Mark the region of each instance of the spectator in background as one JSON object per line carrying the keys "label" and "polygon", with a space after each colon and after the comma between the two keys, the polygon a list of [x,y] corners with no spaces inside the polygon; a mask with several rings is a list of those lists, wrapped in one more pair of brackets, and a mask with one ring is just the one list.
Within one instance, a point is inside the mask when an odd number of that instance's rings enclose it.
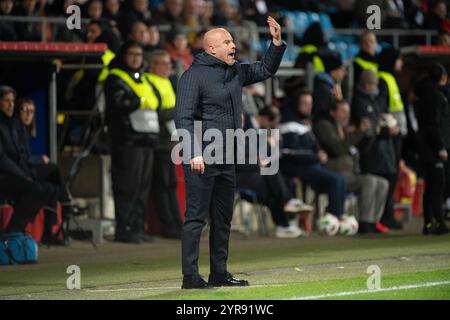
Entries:
{"label": "spectator in background", "polygon": [[[22,125],[19,130],[19,136],[24,152],[28,166],[34,169],[36,173],[37,180],[46,183],[53,190],[54,195],[46,205],[53,207],[56,211],[56,201],[59,201],[62,207],[62,211],[63,215],[67,215],[76,211],[76,207],[72,206],[70,197],[65,186],[59,167],[56,164],[52,163],[47,155],[32,155],[29,143],[30,137],[37,137],[35,116],[36,112],[36,107],[33,100],[25,98],[19,100],[15,112],[16,116],[20,121]],[[51,211],[46,211],[44,222],[44,233],[42,243],[51,244],[61,244],[61,242],[57,241],[52,233],[51,226],[57,224],[57,216]]]}
{"label": "spectator in background", "polygon": [[182,224],[179,206],[177,196],[177,178],[174,164],[171,159],[171,151],[176,143],[171,141],[171,136],[175,130],[174,115],[174,110],[176,98],[175,91],[170,79],[172,72],[172,63],[169,54],[163,50],[157,50],[152,53],[150,64],[150,73],[146,74],[149,80],[153,84],[161,99],[161,103],[158,114],[160,126],[160,130],[158,143],[155,148],[154,173],[153,175],[152,192],[159,220],[162,226],[162,237],[171,238],[181,239],[181,232]]}
{"label": "spectator in background", "polygon": [[[0,41],[16,41],[18,37],[18,36],[15,23],[11,21],[0,21]],[[13,9],[13,4],[14,6],[13,0],[0,0],[0,15],[5,15],[3,16],[11,15],[11,13]]]}
{"label": "spectator in background", "polygon": [[159,30],[158,25],[157,25],[150,21],[147,24],[149,36],[149,41],[148,45],[150,50],[152,51],[158,49],[162,49],[161,39],[161,35]]}
{"label": "spectator in background", "polygon": [[142,21],[135,21],[131,26],[130,32],[128,35],[128,40],[136,42],[141,45],[141,46],[144,51],[144,67],[146,67],[151,55],[153,48],[150,44],[150,34],[149,29],[146,23]]}
{"label": "spectator in background", "polygon": [[426,29],[430,29],[438,31],[443,31],[446,23],[447,17],[447,3],[443,0],[438,0],[434,1],[429,1],[429,12],[425,19],[423,27]]}
{"label": "spectator in background", "polygon": [[438,46],[449,47],[450,47],[450,34],[446,32],[440,32],[437,43]]}
{"label": "spectator in background", "polygon": [[128,35],[131,31],[131,26],[137,21],[146,21],[150,20],[152,16],[148,4],[148,0],[131,0],[125,4],[129,4],[124,7],[124,11],[121,17],[121,20],[119,25],[119,29],[122,35]]}
{"label": "spectator in background", "polygon": [[[366,144],[360,146],[360,164],[362,173],[380,176],[389,181],[389,188],[383,218],[387,219],[383,221],[383,225],[388,224],[388,227],[395,228],[402,227],[394,219],[393,215],[394,203],[393,195],[395,190],[398,173],[398,168],[393,138],[400,134],[400,127],[393,122],[389,112],[386,100],[380,96],[378,86],[378,76],[371,70],[364,70],[361,75],[359,84],[355,92],[352,103],[352,122],[359,127],[364,118],[369,119],[371,123],[370,128],[366,135],[369,140]],[[382,225],[380,229],[386,230]]]}
{"label": "spectator in background", "polygon": [[239,0],[241,10],[245,19],[255,22],[259,26],[265,26],[266,17],[269,15],[273,17],[278,20],[280,15],[274,10],[273,6],[272,1],[268,0]]}
{"label": "spectator in background", "polygon": [[162,10],[157,11],[154,15],[153,22],[158,25],[169,25],[177,27],[181,25],[182,21],[181,17],[183,10],[183,0],[165,0]]}
{"label": "spectator in background", "polygon": [[448,116],[448,101],[442,91],[442,87],[447,84],[447,70],[440,64],[433,64],[428,71],[428,77],[424,81],[419,83],[416,90],[419,101],[417,105],[417,117],[419,125],[419,136],[422,142],[419,149],[419,158],[423,168],[426,186],[423,198],[424,221],[423,234],[428,235],[432,234],[439,235],[445,234],[449,232],[445,222],[442,207],[445,184],[445,174],[444,163],[448,161],[448,154],[445,143],[445,133],[448,129],[449,124],[444,122],[446,112]]}
{"label": "spectator in background", "polygon": [[[183,10],[182,15],[182,23],[184,27],[191,28],[198,28],[202,27],[200,16],[201,12],[202,12],[203,0],[184,0]],[[188,44],[192,43],[197,32],[193,31],[187,33]]]}
{"label": "spectator in background", "polygon": [[[313,70],[315,73],[324,72],[325,68],[322,60],[320,56],[328,51],[328,43],[324,32],[319,22],[313,22],[306,30],[302,38],[295,63],[295,67],[298,68],[307,69],[309,63],[312,63]],[[305,85],[304,81],[304,77],[293,76],[293,77],[288,78],[285,84],[285,91],[297,90]]]}
{"label": "spectator in background", "polygon": [[214,25],[212,21],[215,12],[214,7],[214,1],[212,0],[203,0],[201,8],[200,17],[201,25],[203,26],[207,26]]}
{"label": "spectator in background", "polygon": [[[23,41],[36,41],[38,42],[42,40],[42,31],[41,29],[42,25],[38,23],[28,22],[16,22],[16,29],[18,36],[18,40]],[[23,0],[13,11],[13,15],[21,16],[26,17],[35,17],[39,16],[39,8],[36,6],[37,2],[36,0]]]}
{"label": "spectator in background", "polygon": [[335,105],[337,100],[341,100],[343,99],[341,87],[341,83],[346,74],[346,67],[343,63],[339,52],[329,51],[321,56],[324,65],[325,71],[317,74],[314,79],[313,106],[313,120],[315,121],[323,117],[328,117],[329,115],[330,108]]}
{"label": "spectator in background", "polygon": [[355,89],[359,84],[360,77],[363,70],[371,70],[376,73],[378,73],[378,62],[376,53],[378,45],[376,36],[373,31],[367,31],[361,36],[360,43],[360,51],[354,59],[353,63],[354,75],[354,79]]}
{"label": "spectator in background", "polygon": [[339,218],[343,215],[344,209],[346,186],[345,180],[341,175],[323,167],[328,161],[328,157],[326,152],[320,148],[313,133],[310,120],[313,104],[312,95],[307,92],[302,92],[297,95],[294,103],[283,106],[282,113],[282,122],[280,126],[280,132],[282,136],[282,140],[280,166],[284,175],[291,178],[295,177],[300,179],[303,183],[311,186],[316,192],[327,193],[329,203],[328,212]]}
{"label": "spectator in background", "polygon": [[39,209],[49,202],[53,195],[52,191],[47,184],[37,181],[35,172],[28,164],[28,159],[25,153],[19,137],[21,126],[20,121],[14,117],[14,107],[16,95],[14,88],[6,86],[0,86],[0,195],[3,198],[14,200],[14,212],[7,228],[6,232],[10,233],[15,232],[25,232],[26,227],[29,222],[33,221]]}
{"label": "spectator in background", "polygon": [[180,62],[182,65],[184,70],[187,70],[193,61],[193,57],[190,49],[188,45],[188,41],[186,35],[180,30],[173,30],[170,38],[170,42],[166,43],[165,49],[169,54],[171,58],[175,63]]}
{"label": "spectator in background", "polygon": [[107,19],[115,21],[117,23],[119,23],[120,19],[120,15],[121,3],[119,0],[104,0],[104,5],[103,16]]}
{"label": "spectator in background", "polygon": [[216,26],[232,26],[234,22],[233,20],[239,9],[236,5],[232,0],[221,0],[217,2],[217,9],[212,20],[212,24]]}
{"label": "spectator in background", "polygon": [[306,69],[307,65],[309,62],[313,63],[313,68],[315,73],[323,72],[326,70],[320,57],[324,50],[328,50],[328,43],[324,32],[319,22],[314,22],[307,28],[303,36],[296,60],[295,65],[297,67]]}
{"label": "spectator in background", "polygon": [[87,18],[92,19],[99,19],[102,17],[103,11],[103,2],[100,0],[89,0],[86,4],[86,14]]}
{"label": "spectator in background", "polygon": [[[300,213],[311,213],[313,209],[311,206],[304,204],[302,200],[294,198],[284,178],[280,172],[274,175],[261,175],[260,167],[264,166],[264,159],[258,159],[258,164],[250,164],[247,158],[246,164],[241,165],[237,165],[237,187],[245,189],[249,189],[256,192],[259,201],[270,208],[272,219],[276,226],[275,236],[278,238],[296,238],[303,234],[298,224],[290,223],[289,215]],[[266,106],[259,111],[259,113],[253,116],[245,115],[243,123],[243,131],[264,129],[268,130],[278,128],[280,120],[280,113],[278,108]],[[267,144],[277,143],[273,136],[269,137]],[[247,148],[247,157],[251,156]]]}
{"label": "spectator in background", "polygon": [[371,127],[371,121],[367,118],[362,118],[360,122],[359,128],[355,129],[353,126],[349,126],[350,114],[350,105],[344,100],[340,100],[336,105],[331,108],[329,119],[320,119],[314,126],[314,131],[319,143],[329,157],[326,167],[340,174],[345,178],[347,187],[347,192],[354,193],[358,196],[359,210],[359,227],[358,232],[362,234],[382,232],[376,226],[384,211],[389,185],[387,180],[379,176],[368,174],[360,174],[358,164],[355,160],[357,159],[357,150],[355,146],[365,142],[365,134]]}

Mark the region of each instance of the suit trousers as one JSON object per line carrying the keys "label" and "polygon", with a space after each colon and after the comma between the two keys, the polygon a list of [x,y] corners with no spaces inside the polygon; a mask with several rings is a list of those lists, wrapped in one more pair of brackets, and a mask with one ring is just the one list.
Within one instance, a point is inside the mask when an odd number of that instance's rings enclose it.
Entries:
{"label": "suit trousers", "polygon": [[210,252],[210,273],[216,275],[224,275],[227,271],[228,250],[231,222],[233,212],[236,181],[235,165],[207,165],[203,174],[192,172],[190,166],[183,165],[186,187],[186,208],[185,219],[182,230],[182,271],[184,276],[191,276],[199,274],[198,265],[200,238],[209,214],[210,222],[210,236],[209,240]]}

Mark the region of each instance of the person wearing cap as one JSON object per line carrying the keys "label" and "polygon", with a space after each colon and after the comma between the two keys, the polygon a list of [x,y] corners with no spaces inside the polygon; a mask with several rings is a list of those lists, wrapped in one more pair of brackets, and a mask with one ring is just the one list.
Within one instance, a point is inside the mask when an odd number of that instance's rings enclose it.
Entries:
{"label": "person wearing cap", "polygon": [[342,94],[341,85],[340,85],[346,74],[346,68],[339,53],[335,51],[329,51],[320,56],[326,70],[317,74],[314,80],[313,103],[313,120],[314,122],[319,119],[325,117],[325,118],[329,116],[329,112],[331,107],[336,104],[336,101],[343,98]]}
{"label": "person wearing cap", "polygon": [[373,31],[367,31],[361,36],[360,43],[360,50],[356,56],[353,60],[353,66],[354,78],[355,89],[359,82],[360,77],[363,70],[371,70],[376,73],[378,72],[378,64],[376,51],[378,45],[376,36]]}
{"label": "person wearing cap", "polygon": [[419,128],[418,132],[419,140],[419,159],[423,170],[426,186],[423,201],[424,223],[423,234],[428,235],[432,234],[439,235],[445,234],[449,232],[444,219],[442,207],[445,184],[445,174],[444,163],[448,162],[448,153],[445,147],[445,129],[450,125],[444,122],[445,118],[443,116],[448,110],[449,107],[447,99],[442,91],[442,87],[447,83],[447,70],[440,64],[433,64],[428,70],[428,77],[416,86],[416,93],[419,98],[416,108]]}
{"label": "person wearing cap", "polygon": [[143,49],[137,42],[126,42],[120,49],[117,57],[111,62],[109,74],[104,83],[104,89],[106,106],[105,112],[111,151],[111,173],[115,207],[116,227],[115,241],[138,244],[144,241],[153,241],[144,231],[144,221],[147,214],[147,206],[148,196],[151,186],[154,157],[154,147],[158,139],[159,129],[157,110],[160,104],[160,100],[154,87],[143,74]]}
{"label": "person wearing cap", "polygon": [[[399,127],[391,122],[386,120],[390,118],[387,102],[380,96],[378,87],[379,79],[377,75],[371,70],[364,70],[361,74],[360,80],[353,97],[351,115],[352,123],[356,126],[360,126],[364,119],[370,119],[370,128],[366,133],[366,143],[359,144],[360,158],[360,165],[362,174],[370,174],[383,177],[389,182],[389,188],[384,211],[389,210],[393,210],[393,194],[398,171],[393,138],[399,134]],[[388,231],[385,226],[379,223],[374,226],[380,231]]]}

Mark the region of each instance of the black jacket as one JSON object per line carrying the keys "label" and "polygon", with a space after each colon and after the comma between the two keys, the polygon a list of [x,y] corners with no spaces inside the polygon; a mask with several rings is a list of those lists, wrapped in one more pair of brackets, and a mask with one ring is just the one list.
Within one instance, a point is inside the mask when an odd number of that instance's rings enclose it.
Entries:
{"label": "black jacket", "polygon": [[365,141],[364,147],[360,149],[360,165],[362,173],[369,173],[378,175],[395,174],[397,170],[394,145],[393,140],[389,133],[389,130],[385,127],[380,127],[380,131],[377,136],[376,129],[380,123],[380,115],[384,113],[388,113],[388,108],[384,100],[379,95],[369,95],[365,93],[358,88],[354,95],[352,103],[352,122],[359,127],[362,118],[367,116],[371,121],[371,131]]}
{"label": "black jacket", "polygon": [[[236,129],[241,128],[242,96],[242,87],[265,80],[274,75],[280,64],[286,45],[276,46],[272,43],[261,61],[249,64],[237,62],[231,66],[209,54],[204,52],[197,55],[192,65],[181,77],[178,83],[176,96],[175,119],[177,129],[185,129],[189,131],[191,137],[194,137],[194,121],[202,121],[202,134],[207,130],[212,128],[217,129],[226,137],[226,129]],[[191,139],[191,153],[192,157],[199,155],[194,148],[194,139]]]}
{"label": "black jacket", "polygon": [[5,116],[1,111],[0,113],[0,174],[10,175],[25,178],[35,178],[35,174],[32,168],[28,164],[28,158],[27,151],[28,145],[24,145],[21,136],[20,130],[24,129],[18,119]]}
{"label": "black jacket", "polygon": [[[158,139],[156,134],[139,133],[133,130],[129,119],[129,115],[140,107],[140,99],[125,82],[115,75],[110,74],[105,81],[104,87],[106,107],[106,121],[108,125],[108,131],[112,144],[119,142],[136,145],[154,145]],[[132,76],[136,73],[117,66],[127,72]],[[136,81],[142,81],[142,73],[138,73],[140,78]],[[110,69],[114,68],[116,66],[112,65]]]}
{"label": "black jacket", "polygon": [[319,147],[316,139],[311,128],[309,119],[302,117],[296,110],[296,103],[284,105],[281,111],[282,113],[282,122],[280,126],[281,141],[281,157],[280,164],[283,170],[292,171],[289,169],[301,166],[306,166],[320,164],[318,155]]}
{"label": "black jacket", "polygon": [[447,99],[441,88],[436,84],[430,81],[425,81],[416,87],[416,93],[419,99],[416,108],[417,118],[419,127],[418,136],[420,141],[419,150],[419,157],[425,162],[439,162],[438,152],[446,148],[444,141],[445,137],[444,130],[448,130],[449,123],[444,123],[445,118],[444,115],[448,113],[448,108],[449,108]]}
{"label": "black jacket", "polygon": [[329,111],[331,107],[336,103],[336,99],[334,89],[335,82],[333,79],[328,73],[323,72],[318,74],[317,74],[314,80],[313,103],[313,120],[315,121],[321,118],[327,118],[329,115]]}

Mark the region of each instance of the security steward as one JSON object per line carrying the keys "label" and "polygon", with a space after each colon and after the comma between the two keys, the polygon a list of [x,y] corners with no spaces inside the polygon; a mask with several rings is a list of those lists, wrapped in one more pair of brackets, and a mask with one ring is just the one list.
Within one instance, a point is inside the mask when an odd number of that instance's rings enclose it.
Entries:
{"label": "security steward", "polygon": [[111,173],[115,207],[116,227],[115,241],[140,244],[144,241],[149,242],[154,240],[144,232],[144,223],[147,212],[147,205],[148,195],[151,187],[154,157],[154,150],[159,134],[159,127],[157,111],[160,103],[153,87],[143,74],[143,49],[137,42],[127,42],[120,48],[118,56],[110,63],[110,71],[104,85],[106,108],[106,118],[111,154]]}
{"label": "security steward", "polygon": [[160,129],[160,133],[158,143],[155,149],[155,157],[152,195],[154,195],[154,199],[159,220],[162,226],[162,236],[168,238],[181,239],[181,232],[182,224],[177,196],[177,178],[174,164],[171,159],[171,150],[175,143],[171,141],[171,137],[175,130],[174,112],[176,97],[173,85],[170,79],[172,72],[172,64],[170,56],[165,50],[155,50],[152,54],[149,65],[150,67],[149,73],[145,73],[149,81],[153,84],[161,98],[161,104],[158,110]]}

